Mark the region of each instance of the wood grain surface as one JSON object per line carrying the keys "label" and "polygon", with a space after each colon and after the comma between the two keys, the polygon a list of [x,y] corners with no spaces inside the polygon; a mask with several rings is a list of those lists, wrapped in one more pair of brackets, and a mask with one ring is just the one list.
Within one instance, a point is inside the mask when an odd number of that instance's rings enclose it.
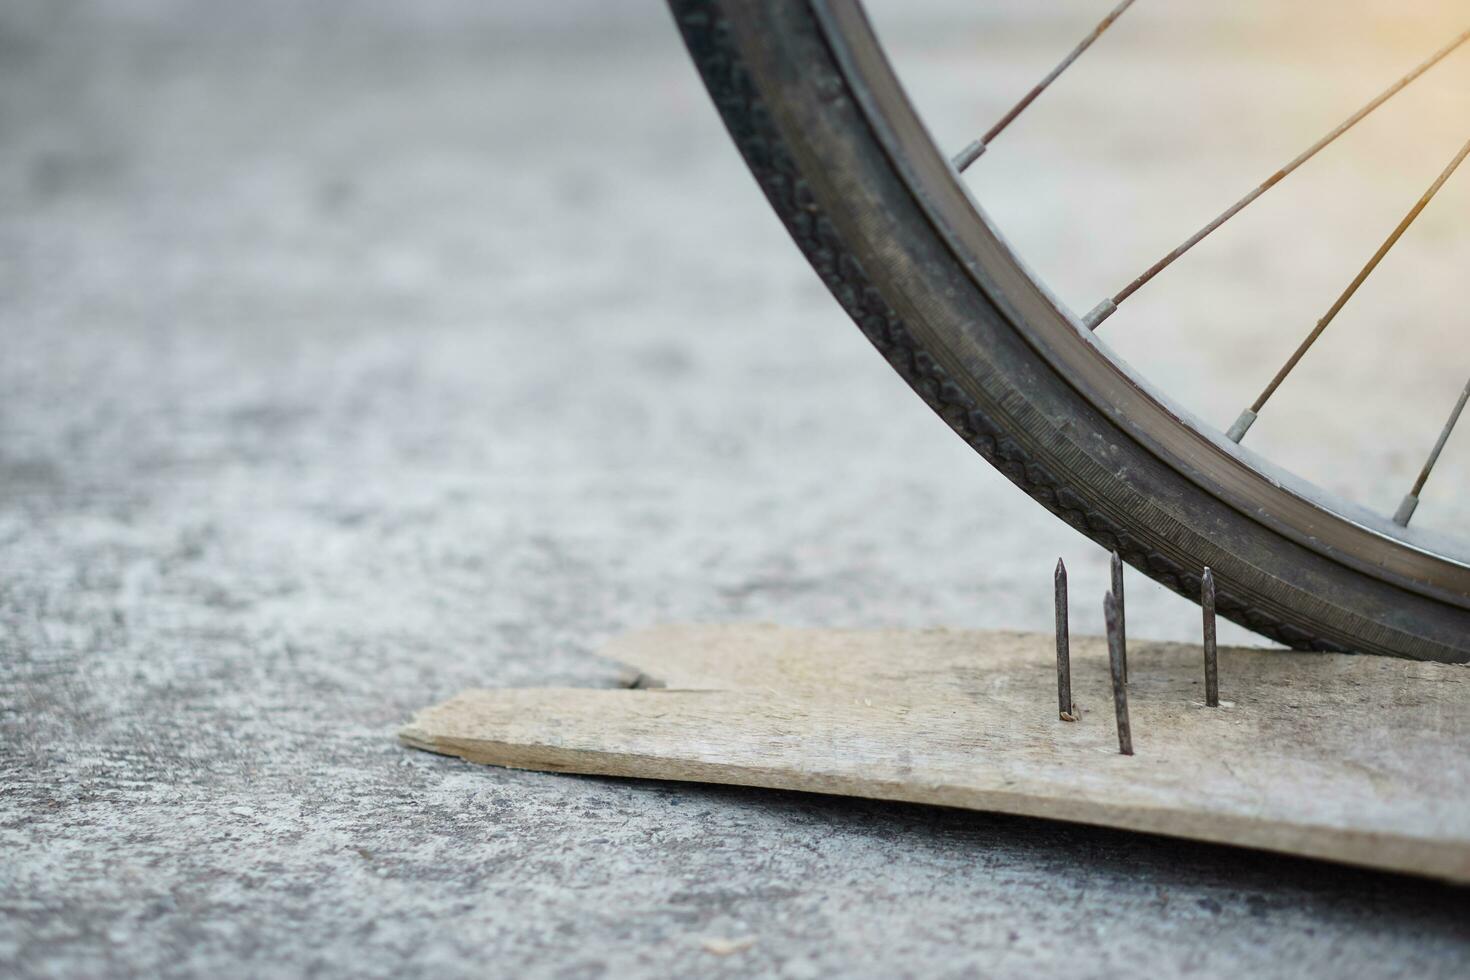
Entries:
{"label": "wood grain surface", "polygon": [[1080,636],[1072,640],[1073,692],[1082,717],[1070,724],[1057,717],[1054,640],[1050,635],[1006,632],[801,630],[762,625],[660,627],[620,637],[603,652],[632,668],[633,689],[473,689],[419,713],[399,734],[404,744],[487,764],[539,770],[770,787],[1013,813],[1245,846],[1470,883],[1470,671],[1463,667],[1376,658],[1229,648],[1220,650],[1221,707],[1204,707],[1202,655],[1196,646],[1134,641],[1130,646],[1130,705],[1136,756],[1118,754],[1104,641]]}

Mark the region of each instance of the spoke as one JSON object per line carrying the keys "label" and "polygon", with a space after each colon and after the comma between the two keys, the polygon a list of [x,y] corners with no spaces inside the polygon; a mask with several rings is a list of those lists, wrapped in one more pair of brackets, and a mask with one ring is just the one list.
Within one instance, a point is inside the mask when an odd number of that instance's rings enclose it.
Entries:
{"label": "spoke", "polygon": [[1346,304],[1470,153],[1470,141],[1467,141],[1371,258],[1248,409],[1241,414],[1226,435],[1233,441],[1239,443],[1267,401]]}
{"label": "spoke", "polygon": [[1394,516],[1394,522],[1402,526],[1407,526],[1419,502],[1419,495],[1470,398],[1470,381],[1467,382],[1411,490],[1405,497]]}
{"label": "spoke", "polygon": [[963,172],[983,154],[991,142],[1012,122],[1084,52],[1091,46],[1135,0],[1123,0],[1047,75],[981,137],[967,145],[952,161],[958,171]]}
{"label": "spoke", "polygon": [[1094,330],[1131,295],[1222,225],[1411,83],[1470,39],[1470,30],[1466,30],[1368,103],[1267,179],[1132,281],[1115,295],[1102,301],[1083,318],[1086,325]]}

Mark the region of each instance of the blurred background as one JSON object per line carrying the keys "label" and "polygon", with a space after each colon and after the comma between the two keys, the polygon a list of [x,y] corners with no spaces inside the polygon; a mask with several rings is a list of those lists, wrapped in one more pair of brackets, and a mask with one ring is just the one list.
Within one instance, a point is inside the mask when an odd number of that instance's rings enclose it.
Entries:
{"label": "blurred background", "polygon": [[[5,0],[0,12],[0,772],[6,873],[0,875],[0,960],[27,974],[259,969],[400,975],[411,966],[470,974],[491,949],[508,968],[573,976],[705,965],[698,936],[760,934],[751,962],[795,976],[918,968],[1071,969],[1078,961],[1044,937],[1069,930],[1102,967],[1133,961],[1289,973],[1319,953],[1346,965],[1383,953],[1428,972],[1467,955],[1452,902],[1422,886],[1100,831],[861,803],[481,770],[398,748],[392,732],[414,710],[469,685],[614,684],[615,669],[592,653],[611,634],[661,620],[762,620],[814,625],[1051,628],[1051,569],[1060,554],[1072,569],[1074,631],[1099,631],[1106,556],[1029,500],[955,439],[853,330],[788,239],[730,144],[660,3],[509,0],[253,0]],[[973,190],[1028,260],[1078,312],[1088,309],[1462,27],[1460,5],[1139,3],[968,175]],[[1145,290],[1105,326],[1108,344],[1204,418],[1228,426],[1465,138],[1470,53],[1462,51]],[[1391,513],[1470,370],[1461,293],[1469,172],[1454,180],[1264,412],[1250,443],[1337,492]],[[873,13],[940,144],[954,150],[982,131],[1092,25],[1108,3],[873,2]],[[1130,635],[1184,640],[1198,636],[1198,608],[1132,576]],[[1461,430],[1425,493],[1415,524],[1464,527],[1470,441]],[[1217,943],[1204,950],[1187,925],[1208,914]]]}

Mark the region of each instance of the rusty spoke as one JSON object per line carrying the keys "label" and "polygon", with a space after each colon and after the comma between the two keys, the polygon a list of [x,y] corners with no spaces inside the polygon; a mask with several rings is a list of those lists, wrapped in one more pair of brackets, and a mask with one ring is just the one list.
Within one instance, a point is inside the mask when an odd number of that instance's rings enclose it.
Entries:
{"label": "rusty spoke", "polygon": [[958,171],[963,172],[983,154],[990,143],[1095,42],[1135,0],[1122,0],[1070,53],[982,136],[969,144],[954,157],[953,164]]}
{"label": "rusty spoke", "polygon": [[1244,411],[1232,426],[1227,434],[1232,441],[1239,443],[1256,419],[1264,405],[1340,311],[1361,286],[1470,153],[1470,141],[1467,141],[1338,298],[1248,409]]}
{"label": "rusty spoke", "polygon": [[1419,502],[1419,495],[1470,398],[1470,381],[1467,382],[1417,478],[1411,490],[1405,497],[1394,516],[1394,521],[1401,526],[1407,526]]}
{"label": "rusty spoke", "polygon": [[1094,330],[1131,295],[1226,222],[1411,83],[1470,39],[1470,30],[1466,30],[1385,90],[1267,179],[1132,281],[1116,294],[1103,300],[1083,317],[1085,325]]}

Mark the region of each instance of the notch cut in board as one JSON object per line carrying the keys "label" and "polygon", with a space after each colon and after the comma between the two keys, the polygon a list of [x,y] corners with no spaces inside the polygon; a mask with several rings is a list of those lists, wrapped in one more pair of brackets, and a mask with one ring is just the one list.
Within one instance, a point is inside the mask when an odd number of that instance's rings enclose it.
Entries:
{"label": "notch cut in board", "polygon": [[1130,706],[1136,756],[1118,754],[1105,640],[1074,636],[1071,646],[1073,696],[1082,715],[1076,723],[1058,720],[1054,637],[1010,632],[812,630],[759,625],[664,626],[617,638],[602,652],[636,671],[638,689],[473,689],[421,712],[399,732],[404,744],[481,763],[535,770],[757,786],[1013,813],[1249,847],[1470,883],[1470,668],[1374,657],[1227,648],[1219,650],[1222,706],[1204,707],[1202,653],[1196,646],[1134,641],[1130,646]]}

